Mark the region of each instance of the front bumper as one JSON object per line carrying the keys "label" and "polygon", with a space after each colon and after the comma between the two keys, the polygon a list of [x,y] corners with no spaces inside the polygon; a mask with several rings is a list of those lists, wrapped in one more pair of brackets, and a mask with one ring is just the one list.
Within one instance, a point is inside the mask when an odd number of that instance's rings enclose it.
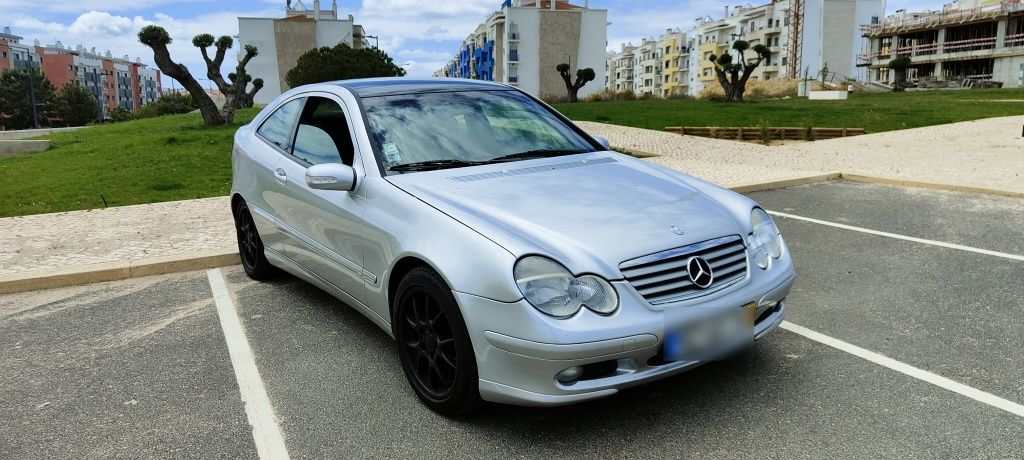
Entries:
{"label": "front bumper", "polygon": [[[705,363],[701,361],[662,362],[660,358],[665,329],[665,311],[674,308],[673,317],[680,317],[680,313],[710,308],[737,307],[756,301],[759,305],[754,331],[754,340],[762,338],[782,322],[785,312],[784,301],[795,279],[791,264],[775,276],[754,280],[748,279],[738,288],[656,309],[645,303],[626,283],[616,282],[622,303],[619,310],[610,317],[600,317],[585,310],[569,320],[558,320],[542,316],[523,300],[509,304],[456,292],[456,297],[463,309],[477,358],[480,394],[485,400],[519,405],[540,406],[564,405],[611,395],[622,389],[677,374]],[[567,368],[596,363],[614,367],[614,371],[568,384],[559,383],[555,375]]]}

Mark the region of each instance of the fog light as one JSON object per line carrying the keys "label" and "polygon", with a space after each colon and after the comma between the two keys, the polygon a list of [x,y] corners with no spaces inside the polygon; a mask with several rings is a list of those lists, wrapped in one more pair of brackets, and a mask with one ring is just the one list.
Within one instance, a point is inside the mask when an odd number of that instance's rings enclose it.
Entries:
{"label": "fog light", "polygon": [[581,366],[572,366],[560,372],[556,375],[556,379],[563,384],[567,384],[572,383],[578,380],[582,374],[583,370]]}

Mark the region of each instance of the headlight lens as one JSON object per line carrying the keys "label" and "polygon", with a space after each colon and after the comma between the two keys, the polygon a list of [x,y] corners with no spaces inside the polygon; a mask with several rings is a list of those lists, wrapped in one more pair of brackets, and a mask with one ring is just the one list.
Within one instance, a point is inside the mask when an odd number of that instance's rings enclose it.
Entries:
{"label": "headlight lens", "polygon": [[767,269],[770,263],[770,259],[777,259],[781,256],[782,250],[782,239],[779,231],[770,217],[765,211],[759,208],[754,208],[751,213],[752,230],[749,239],[749,243],[752,251],[755,264],[762,269]]}
{"label": "headlight lens", "polygon": [[613,313],[618,308],[618,299],[613,287],[605,279],[592,275],[575,276],[560,264],[548,258],[537,256],[530,256],[519,260],[514,267],[514,274],[518,287],[528,302],[543,313],[560,318],[570,317],[584,307],[599,314],[605,315]]}

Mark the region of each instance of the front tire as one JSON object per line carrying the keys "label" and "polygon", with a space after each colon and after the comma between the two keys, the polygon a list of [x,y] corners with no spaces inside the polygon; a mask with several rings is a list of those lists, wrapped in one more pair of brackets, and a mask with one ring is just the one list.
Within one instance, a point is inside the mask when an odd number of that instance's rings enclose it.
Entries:
{"label": "front tire", "polygon": [[242,265],[247,275],[254,280],[266,280],[275,276],[279,271],[269,263],[264,254],[264,247],[251,213],[245,202],[240,202],[236,207],[234,214],[239,252]]}
{"label": "front tire", "polygon": [[477,408],[482,402],[480,397],[476,360],[463,317],[451,291],[439,274],[426,266],[411,270],[400,282],[395,299],[396,304],[393,327],[402,368],[413,390],[424,404],[437,413],[448,416],[469,412]]}

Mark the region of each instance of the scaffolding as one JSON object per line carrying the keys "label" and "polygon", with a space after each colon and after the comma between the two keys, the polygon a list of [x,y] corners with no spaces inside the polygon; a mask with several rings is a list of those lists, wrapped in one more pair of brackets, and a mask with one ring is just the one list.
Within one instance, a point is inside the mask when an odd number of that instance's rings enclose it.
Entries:
{"label": "scaffolding", "polygon": [[804,0],[791,0],[790,5],[788,56],[787,68],[786,72],[788,78],[800,78],[801,66],[803,35]]}

